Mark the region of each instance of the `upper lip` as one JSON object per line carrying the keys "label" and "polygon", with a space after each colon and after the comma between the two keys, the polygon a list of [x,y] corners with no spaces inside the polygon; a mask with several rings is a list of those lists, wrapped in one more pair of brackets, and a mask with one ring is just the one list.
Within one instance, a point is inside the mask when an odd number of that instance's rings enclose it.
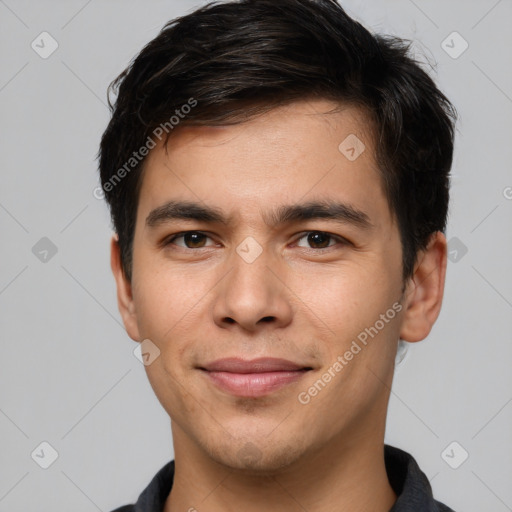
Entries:
{"label": "upper lip", "polygon": [[284,371],[293,371],[309,369],[311,368],[288,360],[276,358],[259,358],[250,360],[246,360],[239,358],[233,357],[229,358],[220,359],[202,366],[201,369],[213,372],[226,372],[243,374],[250,373],[258,373]]}

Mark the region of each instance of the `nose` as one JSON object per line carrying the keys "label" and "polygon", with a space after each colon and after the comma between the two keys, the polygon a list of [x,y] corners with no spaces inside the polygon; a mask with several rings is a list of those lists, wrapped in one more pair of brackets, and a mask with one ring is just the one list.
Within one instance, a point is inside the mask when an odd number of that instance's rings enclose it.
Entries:
{"label": "nose", "polygon": [[235,252],[229,262],[230,269],[216,288],[216,294],[214,298],[214,322],[221,328],[233,328],[237,326],[244,330],[253,332],[262,329],[284,327],[291,322],[293,312],[291,300],[293,294],[286,284],[286,264],[278,261],[264,249],[262,253],[252,262],[245,260]]}

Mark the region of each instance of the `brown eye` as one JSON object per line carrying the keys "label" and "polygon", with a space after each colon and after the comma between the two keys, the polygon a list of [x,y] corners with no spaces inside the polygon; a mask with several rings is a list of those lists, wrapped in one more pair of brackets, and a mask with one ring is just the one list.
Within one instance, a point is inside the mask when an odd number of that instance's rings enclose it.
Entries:
{"label": "brown eye", "polygon": [[[208,236],[203,233],[195,231],[191,231],[182,233],[176,235],[167,241],[166,245],[172,243],[181,247],[192,249],[207,247],[205,244],[205,240],[209,238]],[[177,239],[183,239],[184,245],[175,243]]]}
{"label": "brown eye", "polygon": [[303,235],[299,240],[299,241],[305,238],[309,248],[318,249],[324,249],[330,247],[336,243],[332,244],[328,243],[331,241],[337,242],[336,241],[343,243],[343,240],[328,233],[320,231],[310,231]]}

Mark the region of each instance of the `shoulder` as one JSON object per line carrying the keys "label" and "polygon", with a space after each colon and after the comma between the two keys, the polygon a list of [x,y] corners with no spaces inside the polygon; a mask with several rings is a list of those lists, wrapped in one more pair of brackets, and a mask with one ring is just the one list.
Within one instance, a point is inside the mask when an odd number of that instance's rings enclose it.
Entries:
{"label": "shoulder", "polygon": [[451,508],[434,499],[431,486],[429,480],[420,468],[417,462],[412,455],[405,451],[389,445],[385,445],[384,449],[385,465],[389,482],[394,491],[397,496],[397,500],[392,508],[389,512],[405,512],[411,510],[415,510],[415,512],[454,512]]}
{"label": "shoulder", "polygon": [[166,499],[172,487],[174,476],[174,459],[167,463],[155,474],[150,482],[137,499],[136,503],[122,506],[110,512],[158,512],[163,511]]}
{"label": "shoulder", "polygon": [[437,506],[437,512],[455,512],[453,509],[438,501],[434,501]]}

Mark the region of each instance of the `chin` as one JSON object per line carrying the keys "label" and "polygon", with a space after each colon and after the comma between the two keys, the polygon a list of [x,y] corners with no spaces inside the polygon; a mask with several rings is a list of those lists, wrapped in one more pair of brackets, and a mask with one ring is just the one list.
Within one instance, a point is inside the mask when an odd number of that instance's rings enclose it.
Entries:
{"label": "chin", "polygon": [[228,447],[223,447],[214,453],[210,453],[211,458],[215,460],[219,463],[237,472],[255,475],[264,475],[269,476],[269,473],[278,473],[299,460],[302,455],[300,448],[286,443],[281,444],[269,443],[268,439],[250,440],[246,438],[237,442],[231,442]]}

